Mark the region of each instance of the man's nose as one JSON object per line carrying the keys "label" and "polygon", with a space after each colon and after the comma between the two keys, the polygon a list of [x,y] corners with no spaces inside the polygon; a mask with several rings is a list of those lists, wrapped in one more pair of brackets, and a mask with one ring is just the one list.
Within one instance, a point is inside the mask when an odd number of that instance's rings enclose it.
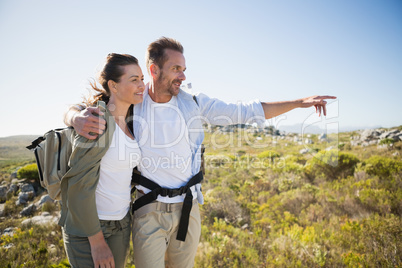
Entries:
{"label": "man's nose", "polygon": [[181,72],[179,76],[179,79],[183,81],[186,80],[186,76],[185,76],[184,72]]}

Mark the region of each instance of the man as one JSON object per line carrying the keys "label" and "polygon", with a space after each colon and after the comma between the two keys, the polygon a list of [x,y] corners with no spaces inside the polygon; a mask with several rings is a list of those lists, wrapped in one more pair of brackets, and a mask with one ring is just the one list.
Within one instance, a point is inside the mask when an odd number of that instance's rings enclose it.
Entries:
{"label": "man", "polygon": [[[201,145],[205,135],[202,129],[202,119],[211,124],[224,125],[243,123],[254,123],[262,124],[265,120],[282,114],[295,108],[315,106],[317,113],[326,115],[326,99],[335,99],[331,96],[315,96],[292,101],[276,102],[254,102],[239,104],[230,104],[199,94],[194,97],[180,89],[181,84],[186,78],[184,73],[186,68],[182,45],[174,39],[162,37],[149,45],[146,57],[146,65],[151,79],[144,93],[142,104],[135,105],[133,110],[134,118],[133,128],[142,152],[142,160],[138,168],[142,175],[133,176],[137,184],[137,199],[134,205],[133,242],[134,248],[134,259],[136,267],[177,267],[192,267],[200,237],[201,226],[198,203],[204,203],[199,183],[203,179],[200,171]],[[66,125],[72,125],[79,134],[90,139],[103,132],[105,122],[92,114],[100,112],[95,108],[88,108],[79,112],[73,108],[66,114]]]}

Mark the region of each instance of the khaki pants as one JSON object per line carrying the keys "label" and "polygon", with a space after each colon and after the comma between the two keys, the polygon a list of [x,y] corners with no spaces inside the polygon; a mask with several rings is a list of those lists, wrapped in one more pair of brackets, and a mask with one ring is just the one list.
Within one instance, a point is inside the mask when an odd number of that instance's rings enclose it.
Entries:
{"label": "khaki pants", "polygon": [[167,204],[158,202],[154,202],[143,207],[146,210],[146,206],[152,205],[155,208],[145,211],[140,209],[134,213],[133,228],[133,233],[134,261],[136,268],[162,268],[166,267],[183,268],[193,267],[196,253],[201,233],[201,222],[198,204],[196,200],[194,200],[192,209],[190,215],[188,231],[186,239],[184,242],[176,239],[181,212],[182,203],[176,204]]}
{"label": "khaki pants", "polygon": [[[100,220],[101,228],[105,239],[113,254],[116,268],[124,268],[129,251],[129,247],[131,227],[131,216],[129,212],[122,220],[118,221]],[[94,264],[92,259],[90,243],[87,237],[81,237],[65,233],[63,229],[63,237],[66,253],[71,266],[73,268],[77,267],[81,268],[84,267],[93,268]]]}

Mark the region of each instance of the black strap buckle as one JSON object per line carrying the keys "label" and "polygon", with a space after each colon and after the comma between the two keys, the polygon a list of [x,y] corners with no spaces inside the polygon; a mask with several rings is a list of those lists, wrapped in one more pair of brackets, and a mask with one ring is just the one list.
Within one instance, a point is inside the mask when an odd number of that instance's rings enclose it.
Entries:
{"label": "black strap buckle", "polygon": [[160,195],[163,197],[165,197],[169,195],[169,189],[165,188],[160,188]]}

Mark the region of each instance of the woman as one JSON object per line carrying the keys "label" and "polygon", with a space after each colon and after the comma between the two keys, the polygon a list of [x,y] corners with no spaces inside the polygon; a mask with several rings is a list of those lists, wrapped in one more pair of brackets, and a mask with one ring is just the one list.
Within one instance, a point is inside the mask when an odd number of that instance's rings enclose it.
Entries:
{"label": "woman", "polygon": [[107,56],[106,63],[98,79],[103,88],[98,88],[95,83],[90,84],[97,93],[87,105],[93,106],[97,103],[100,110],[100,115],[107,123],[105,131],[94,140],[89,140],[77,134],[73,142],[73,151],[69,161],[70,169],[62,180],[62,215],[59,223],[63,228],[63,237],[67,256],[72,267],[124,267],[129,249],[131,225],[131,216],[129,211],[131,198],[130,194],[132,169],[139,163],[141,153],[132,133],[126,122],[128,112],[132,105],[142,102],[142,94],[144,90],[143,74],[136,58],[132,56],[112,53]]}

